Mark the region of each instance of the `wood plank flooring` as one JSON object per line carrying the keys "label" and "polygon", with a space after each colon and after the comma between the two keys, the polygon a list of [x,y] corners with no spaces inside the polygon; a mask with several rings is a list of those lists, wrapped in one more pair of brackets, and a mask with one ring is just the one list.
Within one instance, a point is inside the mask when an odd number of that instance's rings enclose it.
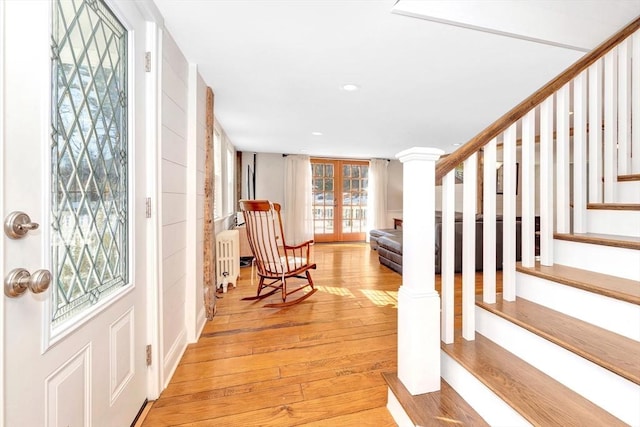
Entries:
{"label": "wood plank flooring", "polygon": [[[255,294],[255,286],[251,281],[251,267],[244,268],[236,289],[232,288],[218,300],[218,312],[213,321],[207,323],[199,341],[188,347],[168,387],[153,404],[142,425],[147,426],[287,426],[300,425],[323,426],[394,426],[394,421],[386,409],[387,389],[382,373],[396,370],[397,318],[397,293],[402,276],[379,264],[376,253],[364,243],[349,244],[317,244],[314,248],[314,255],[318,268],[312,275],[318,291],[310,298],[297,305],[281,309],[263,308],[264,302],[241,301],[242,297]],[[279,295],[267,298],[276,302]],[[482,283],[480,273],[475,283]]]}

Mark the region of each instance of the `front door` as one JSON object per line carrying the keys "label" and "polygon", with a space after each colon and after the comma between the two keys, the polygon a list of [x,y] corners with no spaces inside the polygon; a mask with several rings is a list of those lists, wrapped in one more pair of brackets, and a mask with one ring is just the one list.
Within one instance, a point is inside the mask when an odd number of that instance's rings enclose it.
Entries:
{"label": "front door", "polygon": [[[4,225],[0,271],[6,282],[2,308],[3,360],[3,420],[5,426],[130,426],[147,395],[146,336],[146,242],[144,206],[145,194],[144,62],[145,24],[134,2],[115,0],[6,0],[0,2],[0,81],[0,116],[2,161],[0,206],[3,219],[11,218],[15,224]],[[13,212],[23,211],[28,217]]]}
{"label": "front door", "polygon": [[365,240],[367,211],[368,169],[368,162],[354,160],[312,159],[312,180],[314,223],[314,240],[320,242],[361,241]]}

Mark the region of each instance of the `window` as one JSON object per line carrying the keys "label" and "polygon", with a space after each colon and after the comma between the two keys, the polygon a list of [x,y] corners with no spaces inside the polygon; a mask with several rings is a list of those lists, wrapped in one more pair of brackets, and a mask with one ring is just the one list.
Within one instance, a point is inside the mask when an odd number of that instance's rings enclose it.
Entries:
{"label": "window", "polygon": [[128,281],[128,167],[127,112],[127,32],[103,2],[75,0],[71,1],[56,1],[54,5],[52,33],[52,139],[51,163],[52,271],[55,287],[52,293],[52,324],[55,326],[91,308],[106,295],[124,286]]}
{"label": "window", "polygon": [[214,159],[214,218],[220,218],[222,215],[223,206],[222,205],[223,198],[222,191],[223,186],[222,183],[222,140],[220,131],[216,128],[214,131],[214,148],[213,146]]}
{"label": "window", "polygon": [[231,214],[236,211],[234,192],[235,187],[234,182],[235,171],[234,158],[235,160],[234,150],[233,146],[227,140],[226,149],[227,147],[226,166],[226,202],[227,200],[226,209],[227,214]]}

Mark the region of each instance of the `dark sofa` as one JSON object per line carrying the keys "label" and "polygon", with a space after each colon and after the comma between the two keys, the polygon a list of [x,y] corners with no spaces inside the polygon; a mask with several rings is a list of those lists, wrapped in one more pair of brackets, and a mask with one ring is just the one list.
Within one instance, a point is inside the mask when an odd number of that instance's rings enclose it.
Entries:
{"label": "dark sofa", "polygon": [[[384,229],[386,230],[371,230],[370,235],[371,247],[377,250],[380,263],[401,274],[402,274],[402,230]],[[457,273],[462,271],[462,217],[461,213],[456,213],[455,224],[455,257],[454,269]],[[481,214],[476,216],[476,239],[475,262],[477,271],[481,271],[483,264],[483,219]],[[442,226],[440,217],[437,213],[435,231],[435,273],[441,273],[441,260],[440,253],[442,245]],[[503,238],[502,227],[502,219],[498,215],[496,225],[496,269],[502,269],[502,242]],[[520,241],[521,237],[521,221],[517,218],[516,223],[516,261],[521,259]]]}

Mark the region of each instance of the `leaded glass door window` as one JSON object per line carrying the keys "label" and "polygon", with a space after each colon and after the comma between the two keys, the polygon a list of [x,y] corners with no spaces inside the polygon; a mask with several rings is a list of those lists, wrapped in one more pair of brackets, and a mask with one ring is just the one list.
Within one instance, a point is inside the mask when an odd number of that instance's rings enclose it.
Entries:
{"label": "leaded glass door window", "polygon": [[105,296],[123,287],[128,281],[128,245],[127,112],[127,31],[101,0],[55,0],[53,14],[52,51],[52,183],[51,193],[53,293],[52,324],[57,325],[83,312],[96,304]]}

